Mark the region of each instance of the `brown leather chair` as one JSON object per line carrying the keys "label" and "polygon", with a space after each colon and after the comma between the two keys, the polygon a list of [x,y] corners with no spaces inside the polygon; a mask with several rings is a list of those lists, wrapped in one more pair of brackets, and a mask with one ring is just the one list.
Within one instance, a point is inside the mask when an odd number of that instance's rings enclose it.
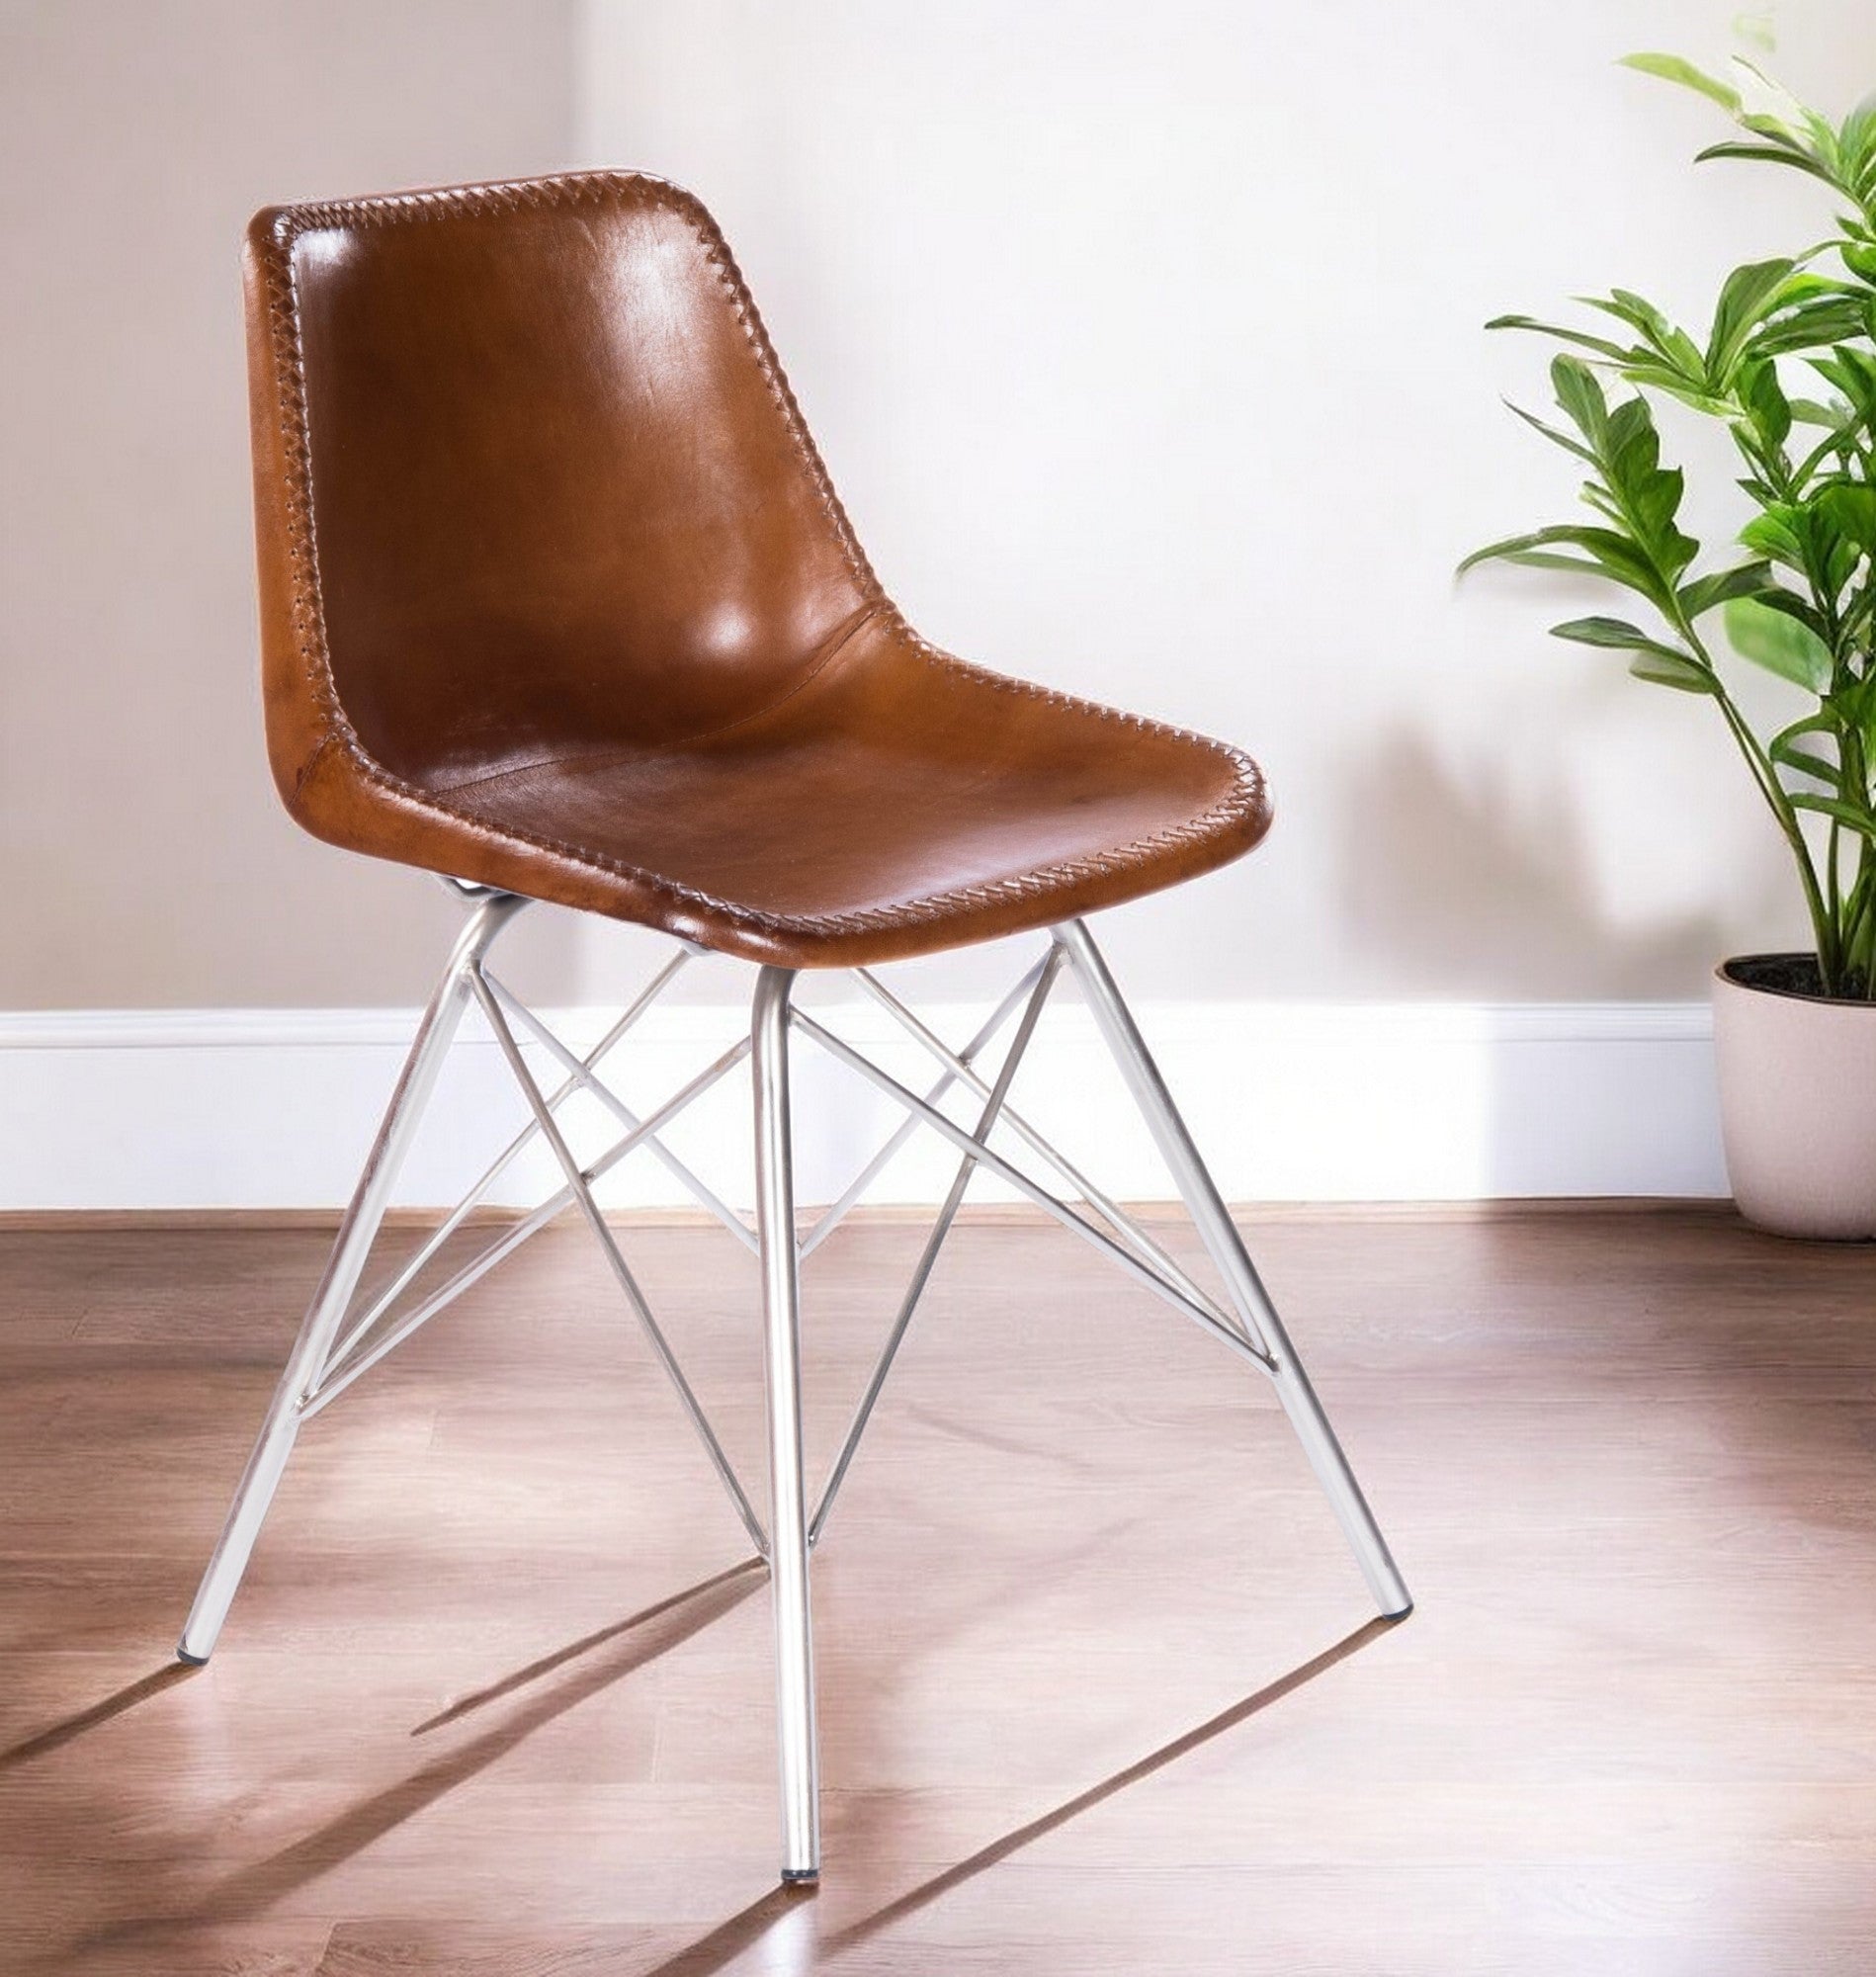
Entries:
{"label": "brown leather chair", "polygon": [[[773,1578],[778,1651],[784,1876],[811,1879],[819,1864],[808,1558],[971,1174],[997,1173],[1272,1379],[1385,1613],[1407,1612],[1408,1596],[1275,1314],[1081,918],[1222,866],[1253,847],[1269,821],[1261,776],[1236,748],[969,665],[922,641],[886,596],[853,536],[722,235],[690,195],[642,175],[601,173],[266,210],[251,224],[245,265],[267,732],[277,787],[294,817],[328,842],[444,876],[469,908],[184,1631],[184,1659],[208,1658],[300,1425],[487,1266],[482,1258],[411,1307],[416,1272],[520,1149],[518,1141],[388,1287],[355,1297],[397,1168],[454,1031],[471,1001],[481,1008],[566,1179],[559,1192],[490,1246],[490,1261],[568,1204],[586,1215]],[[959,1174],[812,1519],[801,1460],[797,1267],[830,1220],[797,1237],[788,1107],[791,1032],[829,1050],[961,1151]],[[596,1173],[638,1148],[665,1160],[762,1259],[771,1484],[766,1526],[727,1460],[590,1194]],[[1008,1084],[1060,970],[1075,975],[1193,1213],[1229,1295],[1216,1299],[1005,1103]],[[659,928],[682,946],[598,1051],[578,1060],[493,978],[485,957],[500,928],[535,901]],[[750,1037],[647,1119],[629,1112],[594,1067],[690,954],[702,949],[758,963]],[[1044,954],[970,1046],[951,1052],[872,973],[873,965],[1025,932],[1046,934]],[[755,1230],[709,1192],[656,1136],[669,1117],[747,1055],[753,1063],[758,1176]],[[907,1090],[790,1003],[796,971],[846,968],[934,1054],[942,1077],[925,1095]],[[581,1167],[557,1126],[554,1106],[584,1088],[625,1128],[609,1156]],[[563,1067],[560,1088],[544,1093],[523,1061],[517,1024]],[[1052,1169],[1053,1188],[986,1143],[998,1123]],[[1020,1005],[1014,1039],[991,1082],[974,1061]],[[953,1083],[981,1101],[975,1133],[937,1106]]]}

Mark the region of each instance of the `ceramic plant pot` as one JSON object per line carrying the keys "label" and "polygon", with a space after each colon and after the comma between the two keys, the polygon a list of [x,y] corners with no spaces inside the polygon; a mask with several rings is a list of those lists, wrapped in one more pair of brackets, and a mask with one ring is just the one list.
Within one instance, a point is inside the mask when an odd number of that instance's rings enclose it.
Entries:
{"label": "ceramic plant pot", "polygon": [[1789,986],[1804,980],[1809,957],[1788,955],[1738,956],[1715,971],[1715,1036],[1726,1161],[1735,1199],[1745,1217],[1770,1232],[1790,1237],[1845,1241],[1876,1239],[1876,1002],[1830,1000]]}

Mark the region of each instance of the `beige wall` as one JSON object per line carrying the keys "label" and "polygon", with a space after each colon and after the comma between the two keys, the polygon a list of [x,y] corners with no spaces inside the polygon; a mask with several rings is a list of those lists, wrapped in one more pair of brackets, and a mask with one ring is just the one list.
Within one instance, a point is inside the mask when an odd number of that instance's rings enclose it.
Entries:
{"label": "beige wall", "polygon": [[[265,201],[592,163],[646,166],[694,184],[725,220],[875,560],[932,635],[981,658],[1233,735],[1266,760],[1281,813],[1268,848],[1236,870],[1117,918],[1113,948],[1146,994],[1528,998],[1696,995],[1713,955],[1796,931],[1779,856],[1704,707],[1631,685],[1614,665],[1542,638],[1578,600],[1493,579],[1455,599],[1450,564],[1480,539],[1568,509],[1569,483],[1495,402],[1540,388],[1538,352],[1485,339],[1485,315],[1622,281],[1691,307],[1732,262],[1823,229],[1802,189],[1687,161],[1718,129],[1702,108],[1609,65],[1637,44],[1723,56],[1737,0],[1394,1],[1136,0],[806,0],[780,9],[746,0],[314,0],[0,4],[0,835],[12,909],[0,953],[0,1003],[16,1007],[414,1002],[454,912],[414,876],[341,856],[293,832],[266,780],[255,678],[236,247],[247,213]],[[1782,70],[1837,108],[1876,79],[1876,10],[1860,0],[1779,9]],[[607,1000],[637,939],[546,917],[515,937],[519,985],[550,999]],[[993,971],[971,956],[932,971],[945,992],[974,992]]]}
{"label": "beige wall", "polygon": [[[1703,311],[1730,266],[1828,233],[1828,209],[1794,176],[1690,161],[1729,129],[1710,106],[1612,64],[1637,47],[1725,61],[1742,0],[938,0],[915,8],[880,0],[593,0],[586,11],[584,150],[693,184],[724,222],[873,559],[930,636],[977,657],[1231,735],[1265,761],[1279,816],[1267,846],[1232,872],[1115,918],[1112,939],[1131,982],[1159,996],[1697,997],[1718,955],[1799,932],[1781,850],[1709,707],[1629,681],[1619,660],[1548,641],[1545,625],[1610,603],[1513,574],[1454,594],[1451,567],[1470,547],[1573,511],[1574,475],[1499,406],[1501,389],[1544,403],[1544,349],[1481,332],[1486,317],[1620,283]],[[1876,7],[1867,0],[1771,6],[1780,71],[1839,114],[1876,83]]]}
{"label": "beige wall", "polygon": [[0,951],[0,1003],[17,1007],[412,1002],[424,993],[454,909],[407,875],[344,858],[297,834],[276,803],[263,756],[255,660],[238,251],[246,216],[266,202],[559,167],[570,148],[571,6],[554,0],[8,0],[0,8],[0,837],[10,908]]}

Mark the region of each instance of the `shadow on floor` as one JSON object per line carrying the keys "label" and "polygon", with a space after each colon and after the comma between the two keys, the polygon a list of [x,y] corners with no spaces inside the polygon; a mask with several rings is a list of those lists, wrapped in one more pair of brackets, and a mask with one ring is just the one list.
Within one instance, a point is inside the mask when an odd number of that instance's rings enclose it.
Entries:
{"label": "shadow on floor", "polygon": [[1001,1838],[867,1917],[819,1940],[786,1941],[782,1927],[793,1918],[811,1927],[812,1888],[775,1887],[674,1954],[640,1973],[639,1977],[713,1977],[761,1943],[765,1943],[764,1968],[808,1971],[856,1947],[1110,1798],[1167,1766],[1285,1698],[1401,1624],[1399,1619],[1376,1618],[1294,1670],[1067,1801]]}
{"label": "shadow on floor", "polygon": [[174,1661],[138,1678],[87,1708],[0,1752],[0,1772],[51,1752],[195,1675],[195,1667]]}
{"label": "shadow on floor", "polygon": [[[751,1559],[524,1669],[458,1706],[459,1710],[509,1690],[604,1643],[611,1646],[565,1678],[515,1709],[506,1718],[354,1804],[287,1848],[200,1890],[183,1913],[161,1918],[161,1926],[221,1925],[258,1916],[299,1888],[332,1870],[469,1780],[554,1719],[678,1646],[729,1612],[764,1583],[759,1561]],[[141,1918],[108,1926],[71,1946],[73,1954],[135,1938],[158,1919]]]}
{"label": "shadow on floor", "polygon": [[1284,1698],[1401,1624],[1400,1620],[1378,1617],[1272,1682],[1061,1805],[999,1839],[865,1918],[831,1935],[822,1946],[830,1956],[854,1948],[1127,1788],[1138,1783]]}
{"label": "shadow on floor", "polygon": [[571,1661],[623,1635],[642,1627],[692,1600],[702,1598],[761,1568],[761,1560],[752,1557],[607,1627],[587,1635],[463,1698],[416,1726],[410,1735],[421,1736],[449,1724],[531,1683]]}
{"label": "shadow on floor", "polygon": [[[813,1886],[778,1885],[684,1948],[642,1973],[639,1977],[713,1977],[791,1918],[800,1917],[805,1923],[815,1894]],[[800,1956],[787,1956],[781,1943],[772,1941],[763,1966],[776,1971],[813,1968],[817,1960],[811,1940],[800,1943]]]}

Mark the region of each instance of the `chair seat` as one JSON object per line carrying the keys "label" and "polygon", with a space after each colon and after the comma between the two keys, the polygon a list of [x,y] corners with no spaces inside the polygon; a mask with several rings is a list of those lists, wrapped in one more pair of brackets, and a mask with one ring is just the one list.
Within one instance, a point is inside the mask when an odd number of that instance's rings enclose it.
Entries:
{"label": "chair seat", "polygon": [[1224,744],[973,667],[923,644],[887,605],[875,603],[822,668],[774,705],[717,731],[649,748],[570,746],[407,794],[440,825],[391,845],[352,842],[469,878],[648,924],[723,952],[789,967],[851,966],[922,954],[1044,926],[1139,897],[1227,863],[1257,843],[1270,816],[1259,771],[1244,754]]}
{"label": "chair seat", "polygon": [[265,691],[275,782],[294,817],[328,841],[515,894],[646,924],[741,958],[793,968],[849,966],[926,953],[1054,924],[1181,882],[1247,851],[1269,821],[1260,775],[1228,746],[966,665],[920,641],[885,594],[846,519],[721,233],[691,196],[643,175],[601,173],[264,211],[250,225],[246,265]]}

